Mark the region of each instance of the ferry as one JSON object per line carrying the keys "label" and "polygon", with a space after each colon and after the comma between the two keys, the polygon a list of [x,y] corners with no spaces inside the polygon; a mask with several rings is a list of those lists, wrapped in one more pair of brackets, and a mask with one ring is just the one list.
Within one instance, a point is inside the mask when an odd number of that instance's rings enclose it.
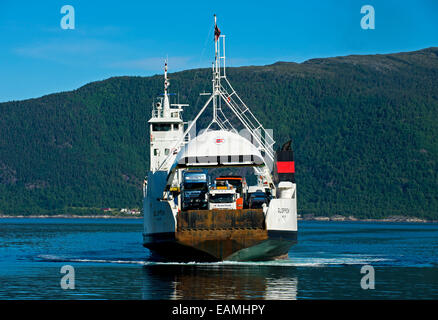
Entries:
{"label": "ferry", "polygon": [[[212,92],[201,95],[209,97],[192,122],[184,122],[182,114],[187,104],[171,103],[170,98],[167,59],[164,68],[164,93],[154,102],[149,122],[150,140],[150,168],[143,185],[143,210],[144,218],[143,245],[150,250],[154,258],[169,261],[264,261],[287,257],[290,249],[297,241],[297,196],[294,159],[290,140],[274,152],[274,142],[272,130],[265,129],[233,88],[226,75],[225,36],[221,34],[214,15],[214,47],[215,57],[212,66]],[[214,177],[214,173],[221,170],[239,168],[253,173],[254,185],[248,185],[246,178],[238,175]],[[197,121],[207,110],[212,114],[211,120],[205,128],[196,127]]]}

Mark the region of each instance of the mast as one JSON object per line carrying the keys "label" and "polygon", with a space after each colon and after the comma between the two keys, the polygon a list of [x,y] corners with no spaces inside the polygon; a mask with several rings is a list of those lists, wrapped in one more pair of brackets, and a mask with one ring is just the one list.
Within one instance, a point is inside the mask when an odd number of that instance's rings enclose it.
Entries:
{"label": "mast", "polygon": [[167,91],[169,85],[169,81],[167,77],[167,58],[165,62],[164,75],[164,90],[163,109],[163,117],[170,117],[170,106],[169,99]]}
{"label": "mast", "polygon": [[213,86],[212,90],[213,94],[213,115],[212,124],[213,122],[217,123],[216,118],[217,120],[217,105],[218,99],[217,99],[220,83],[219,85],[218,62],[218,53],[219,39],[220,31],[217,26],[217,18],[215,14],[214,15],[214,38],[215,56],[215,60],[213,64],[213,77],[212,82]]}

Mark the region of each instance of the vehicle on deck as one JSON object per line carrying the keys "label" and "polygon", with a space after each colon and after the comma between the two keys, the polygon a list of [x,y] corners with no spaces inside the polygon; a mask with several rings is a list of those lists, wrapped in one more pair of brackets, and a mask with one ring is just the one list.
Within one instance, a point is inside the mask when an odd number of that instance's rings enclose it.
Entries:
{"label": "vehicle on deck", "polygon": [[238,196],[236,189],[230,184],[226,181],[222,180],[218,180],[214,185],[210,187],[208,195],[208,210],[221,209],[230,209],[232,210],[237,208],[236,203]]}
{"label": "vehicle on deck", "polygon": [[246,180],[245,178],[241,176],[236,176],[228,175],[226,176],[220,176],[215,179],[216,183],[220,181],[226,181],[230,184],[236,189],[237,197],[236,203],[237,209],[243,209],[244,204],[247,200],[247,185]]}
{"label": "vehicle on deck", "polygon": [[261,208],[263,207],[263,204],[268,204],[269,202],[269,198],[267,194],[261,190],[257,190],[257,191],[248,194],[248,206],[250,209]]}
{"label": "vehicle on deck", "polygon": [[183,172],[183,182],[181,187],[182,209],[183,211],[187,210],[196,209],[207,209],[208,178],[208,174],[207,170],[188,170]]}

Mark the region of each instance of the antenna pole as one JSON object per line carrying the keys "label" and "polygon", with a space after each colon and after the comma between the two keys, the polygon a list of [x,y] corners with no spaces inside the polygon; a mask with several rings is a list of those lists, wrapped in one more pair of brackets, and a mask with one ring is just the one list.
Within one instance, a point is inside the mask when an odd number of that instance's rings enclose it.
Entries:
{"label": "antenna pole", "polygon": [[213,116],[213,120],[211,121],[215,122],[216,121],[217,113],[217,99],[219,86],[218,85],[218,45],[219,39],[216,34],[218,29],[217,26],[217,18],[215,14],[214,15],[214,35],[215,57],[215,61],[213,67]]}
{"label": "antenna pole", "polygon": [[168,60],[167,57],[165,61],[164,76],[164,88],[163,107],[163,116],[165,117],[169,117],[170,115],[170,104],[168,95],[168,91],[169,81],[167,77],[167,64]]}
{"label": "antenna pole", "polygon": [[217,44],[216,34],[217,24],[217,18],[215,14],[214,15],[215,32],[215,35],[214,33],[215,41],[215,62],[217,62],[217,53],[218,49]]}
{"label": "antenna pole", "polygon": [[167,95],[168,80],[167,77],[167,58],[165,61],[164,76],[164,95]]}

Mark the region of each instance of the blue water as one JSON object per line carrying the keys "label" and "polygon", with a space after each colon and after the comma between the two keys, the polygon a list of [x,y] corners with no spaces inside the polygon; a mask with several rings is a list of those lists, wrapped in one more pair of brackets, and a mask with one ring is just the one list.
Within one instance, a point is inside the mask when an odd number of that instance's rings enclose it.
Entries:
{"label": "blue water", "polygon": [[[0,299],[438,299],[438,224],[339,222],[325,222],[303,221],[299,223],[299,244],[291,248],[288,260],[266,262],[176,263],[158,263],[149,260],[149,251],[142,247],[142,220],[115,219],[0,219]],[[72,265],[75,271],[75,289],[63,290],[59,284],[63,276],[60,272],[62,265]],[[362,265],[371,265],[375,271],[375,289],[361,289],[361,269]]]}

